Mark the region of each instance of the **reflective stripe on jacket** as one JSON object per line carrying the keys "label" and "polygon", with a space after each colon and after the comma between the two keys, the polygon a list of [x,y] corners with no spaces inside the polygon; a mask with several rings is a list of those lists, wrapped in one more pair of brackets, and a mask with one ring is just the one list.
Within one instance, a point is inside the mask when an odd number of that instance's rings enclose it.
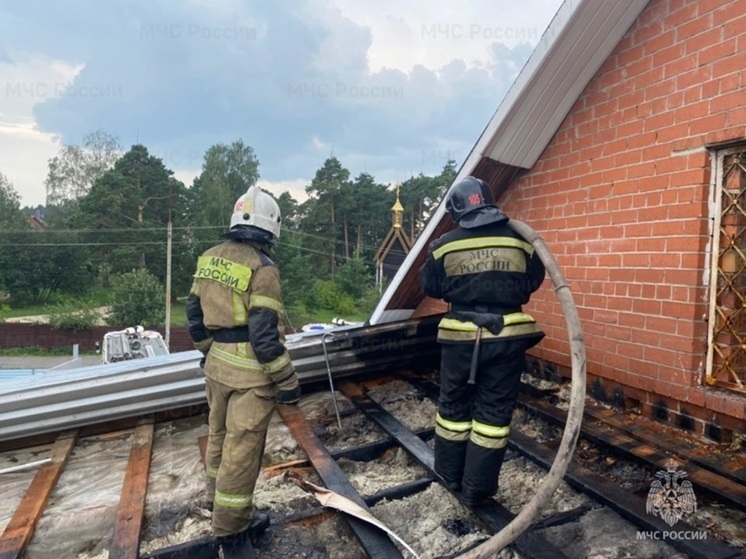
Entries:
{"label": "reflective stripe on jacket", "polygon": [[[513,339],[521,337],[530,337],[543,335],[535,321],[529,314],[521,312],[504,315],[504,325],[501,331],[495,335],[483,326],[480,339],[485,342],[492,340],[505,339]],[[472,342],[476,340],[478,327],[473,321],[462,321],[454,318],[444,317],[439,324],[437,340],[443,342],[461,342],[465,341]]]}
{"label": "reflective stripe on jacket", "polygon": [[[543,334],[532,317],[520,309],[528,302],[532,293],[538,289],[545,277],[545,267],[531,245],[504,222],[500,222],[472,229],[459,228],[443,235],[430,245],[425,263],[420,270],[420,278],[423,291],[431,297],[445,300],[463,310],[472,308],[476,313],[480,307],[503,309],[504,325],[500,332],[492,332],[482,327],[481,338],[485,342],[526,337],[541,339]],[[471,342],[475,340],[479,326],[456,313],[446,315],[439,326],[438,340],[445,343]]]}

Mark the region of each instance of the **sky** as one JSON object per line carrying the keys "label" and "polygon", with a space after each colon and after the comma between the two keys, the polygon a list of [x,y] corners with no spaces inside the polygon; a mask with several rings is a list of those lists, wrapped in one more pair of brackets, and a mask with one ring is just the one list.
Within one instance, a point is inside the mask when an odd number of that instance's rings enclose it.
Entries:
{"label": "sky", "polygon": [[116,137],[125,149],[141,142],[189,187],[200,171],[204,152],[212,145],[241,139],[254,149],[260,164],[260,184],[276,194],[288,189],[298,200],[325,159],[334,154],[354,177],[363,171],[388,184],[420,173],[437,174],[449,158],[463,162],[559,8],[561,0],[431,0],[425,3],[402,0],[219,0],[113,0],[105,2],[93,0],[0,0],[0,169],[21,196],[22,205],[45,204],[47,161],[57,155],[62,145],[81,145],[86,134],[100,129]]}

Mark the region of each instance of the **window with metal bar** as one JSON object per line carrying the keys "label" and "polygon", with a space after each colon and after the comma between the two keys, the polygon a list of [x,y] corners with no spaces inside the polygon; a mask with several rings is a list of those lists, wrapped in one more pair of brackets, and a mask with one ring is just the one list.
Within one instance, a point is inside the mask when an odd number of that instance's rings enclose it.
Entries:
{"label": "window with metal bar", "polygon": [[715,187],[714,198],[713,257],[711,272],[710,323],[706,377],[706,384],[746,393],[746,145],[716,152]]}

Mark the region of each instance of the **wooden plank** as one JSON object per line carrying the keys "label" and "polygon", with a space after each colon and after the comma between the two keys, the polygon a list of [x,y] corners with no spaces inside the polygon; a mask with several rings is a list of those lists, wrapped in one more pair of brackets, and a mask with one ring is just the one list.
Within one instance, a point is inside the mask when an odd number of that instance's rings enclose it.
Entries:
{"label": "wooden plank", "polygon": [[41,466],[0,538],[0,559],[17,559],[23,556],[25,549],[32,537],[39,519],[76,443],[78,431],[69,431],[59,435],[51,450],[51,462]]}
{"label": "wooden plank", "polygon": [[[289,462],[277,464],[263,468],[261,471],[267,478],[271,478],[281,474],[286,470],[292,468],[305,468],[310,467],[309,461],[306,459],[298,459]],[[208,439],[208,436],[203,436],[198,438],[198,443],[200,451],[203,468],[206,468],[206,451]]]}
{"label": "wooden plank", "polygon": [[139,555],[140,539],[140,534],[144,517],[145,504],[152,452],[154,428],[153,418],[148,418],[140,421],[134,432],[129,460],[122,488],[112,541],[109,551],[109,559],[137,559]]}
{"label": "wooden plank", "polygon": [[[300,410],[297,406],[277,405],[278,411],[298,443],[302,447],[324,484],[328,489],[346,497],[365,509],[369,510],[364,501],[341,469],[316,436]],[[403,555],[388,536],[383,531],[357,518],[345,516],[354,534],[369,557],[376,559],[403,559]]]}

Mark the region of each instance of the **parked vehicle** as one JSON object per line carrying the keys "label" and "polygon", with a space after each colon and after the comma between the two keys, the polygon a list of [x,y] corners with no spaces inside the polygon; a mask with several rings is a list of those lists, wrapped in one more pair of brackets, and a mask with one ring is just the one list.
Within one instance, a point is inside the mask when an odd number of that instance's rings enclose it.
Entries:
{"label": "parked vehicle", "polygon": [[104,336],[102,347],[102,359],[104,363],[112,363],[170,354],[169,351],[160,333],[152,330],[146,330],[141,326],[137,326],[118,331],[107,332]]}

